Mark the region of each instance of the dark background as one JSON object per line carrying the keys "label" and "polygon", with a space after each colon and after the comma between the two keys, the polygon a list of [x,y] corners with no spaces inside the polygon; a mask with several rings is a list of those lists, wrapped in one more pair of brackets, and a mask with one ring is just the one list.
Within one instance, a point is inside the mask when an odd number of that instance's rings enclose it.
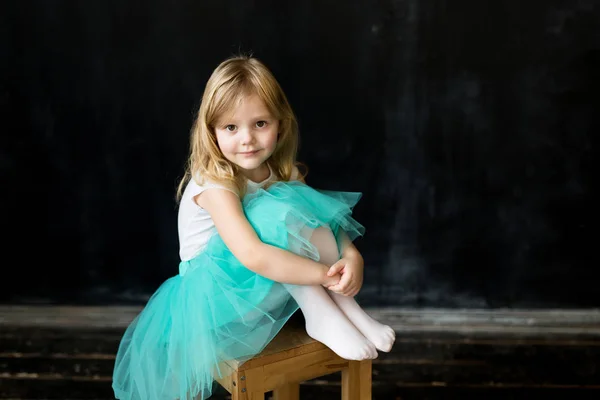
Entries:
{"label": "dark background", "polygon": [[236,52],[252,52],[273,70],[298,115],[301,131],[300,160],[309,166],[308,182],[318,188],[364,192],[354,216],[367,227],[367,235],[356,243],[365,258],[365,285],[358,299],[365,305],[487,308],[506,307],[600,307],[596,207],[597,202],[593,161],[600,109],[600,1],[363,0],[357,1],[139,1],[0,1],[0,170],[3,219],[1,301],[6,303],[141,304],[164,280],[178,272],[175,190],[188,152],[188,135],[206,80],[219,62]]}

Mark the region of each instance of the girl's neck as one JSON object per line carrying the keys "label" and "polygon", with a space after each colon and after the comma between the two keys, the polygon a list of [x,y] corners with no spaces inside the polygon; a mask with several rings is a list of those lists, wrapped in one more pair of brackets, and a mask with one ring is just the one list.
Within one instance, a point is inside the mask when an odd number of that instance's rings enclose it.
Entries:
{"label": "girl's neck", "polygon": [[255,183],[259,183],[265,180],[270,177],[271,171],[269,167],[266,162],[254,170],[250,171],[244,171],[242,172],[247,179]]}

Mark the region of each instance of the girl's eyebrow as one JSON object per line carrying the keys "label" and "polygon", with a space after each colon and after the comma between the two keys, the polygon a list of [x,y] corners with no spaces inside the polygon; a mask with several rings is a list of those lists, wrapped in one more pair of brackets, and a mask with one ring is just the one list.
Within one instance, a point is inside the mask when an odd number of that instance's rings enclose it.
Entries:
{"label": "girl's eyebrow", "polygon": [[[223,118],[218,121],[223,123],[228,122],[233,124],[239,122],[241,122],[240,121],[232,117],[230,118]],[[255,117],[251,117],[250,120],[268,119],[272,119],[273,118],[272,116],[268,114],[263,114],[265,115],[259,115]]]}
{"label": "girl's eyebrow", "polygon": [[[241,121],[234,119],[236,118],[224,118],[216,124],[219,126],[223,126],[232,124],[235,125],[239,123]],[[273,119],[273,117],[269,115],[258,115],[260,116],[253,117],[249,120],[257,120],[255,121]]]}

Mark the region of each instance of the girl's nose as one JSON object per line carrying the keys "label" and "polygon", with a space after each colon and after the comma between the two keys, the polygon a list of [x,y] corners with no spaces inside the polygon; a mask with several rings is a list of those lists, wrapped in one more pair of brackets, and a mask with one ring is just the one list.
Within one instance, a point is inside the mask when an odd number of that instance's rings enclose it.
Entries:
{"label": "girl's nose", "polygon": [[247,129],[243,129],[240,133],[241,137],[241,144],[245,145],[250,144],[252,143],[254,138],[252,134],[251,130]]}

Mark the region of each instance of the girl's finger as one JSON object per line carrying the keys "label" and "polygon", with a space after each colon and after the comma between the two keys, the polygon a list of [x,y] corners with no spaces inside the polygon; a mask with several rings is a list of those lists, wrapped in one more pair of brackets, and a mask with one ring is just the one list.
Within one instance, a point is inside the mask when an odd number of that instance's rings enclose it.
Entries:
{"label": "girl's finger", "polygon": [[345,264],[346,263],[341,260],[339,260],[330,267],[327,273],[328,276],[332,276],[338,273],[344,268]]}
{"label": "girl's finger", "polygon": [[352,277],[350,273],[345,273],[347,274],[342,275],[340,280],[338,284],[340,287],[340,291],[344,292],[348,290],[352,283]]}
{"label": "girl's finger", "polygon": [[337,293],[341,293],[342,292],[342,288],[340,284],[335,284],[337,285],[333,285],[328,288],[330,290]]}
{"label": "girl's finger", "polygon": [[358,293],[359,289],[356,283],[353,282],[347,291],[347,296],[352,297],[356,295]]}

